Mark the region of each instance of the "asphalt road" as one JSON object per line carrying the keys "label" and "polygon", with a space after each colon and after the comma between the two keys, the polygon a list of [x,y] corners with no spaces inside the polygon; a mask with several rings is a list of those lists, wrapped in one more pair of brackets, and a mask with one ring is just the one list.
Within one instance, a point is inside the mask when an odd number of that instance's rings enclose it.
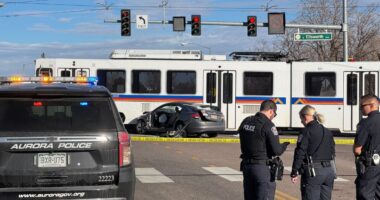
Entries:
{"label": "asphalt road", "polygon": [[[240,145],[237,143],[189,143],[167,142],[139,142],[135,141],[133,144],[133,150],[137,175],[135,200],[150,200],[154,199],[161,200],[215,200],[230,200],[243,199],[242,177],[239,171],[240,156]],[[355,187],[354,183],[355,175],[354,159],[352,153],[352,145],[336,145],[337,158],[338,178],[335,182],[332,199],[337,200],[355,199]],[[290,145],[282,157],[287,170],[285,170],[284,180],[277,183],[276,199],[281,200],[289,200],[300,199],[299,184],[291,184],[289,176],[289,170],[292,162],[295,145]]]}

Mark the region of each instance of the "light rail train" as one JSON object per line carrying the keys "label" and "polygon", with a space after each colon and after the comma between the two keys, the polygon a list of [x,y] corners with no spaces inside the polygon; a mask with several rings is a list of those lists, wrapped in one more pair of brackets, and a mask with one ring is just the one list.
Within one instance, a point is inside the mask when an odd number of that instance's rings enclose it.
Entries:
{"label": "light rail train", "polygon": [[325,115],[326,121],[326,127],[342,132],[355,132],[357,124],[361,118],[359,98],[363,95],[370,94],[379,95],[379,82],[380,62],[299,62],[227,60],[225,56],[202,55],[201,51],[193,50],[115,50],[108,59],[84,59],[42,58],[36,59],[36,76],[59,76],[63,77],[94,76],[98,77],[98,84],[107,87],[112,93],[118,108],[126,117],[126,124],[146,111],[150,111],[164,103],[177,101],[202,103],[218,107],[224,113],[226,131],[236,131],[243,119],[259,111],[260,104],[263,100],[270,99],[274,100],[278,107],[277,116],[273,121],[280,130],[291,130],[301,128],[298,112],[306,104],[316,107],[317,111]]}

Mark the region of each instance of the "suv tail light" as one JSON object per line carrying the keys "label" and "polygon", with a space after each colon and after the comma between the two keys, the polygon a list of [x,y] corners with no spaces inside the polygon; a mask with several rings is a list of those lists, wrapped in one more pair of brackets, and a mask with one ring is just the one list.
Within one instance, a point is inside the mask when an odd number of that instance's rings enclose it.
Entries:
{"label": "suv tail light", "polygon": [[129,136],[127,132],[120,132],[118,133],[119,147],[119,165],[120,167],[128,165],[131,163],[131,148],[130,140]]}

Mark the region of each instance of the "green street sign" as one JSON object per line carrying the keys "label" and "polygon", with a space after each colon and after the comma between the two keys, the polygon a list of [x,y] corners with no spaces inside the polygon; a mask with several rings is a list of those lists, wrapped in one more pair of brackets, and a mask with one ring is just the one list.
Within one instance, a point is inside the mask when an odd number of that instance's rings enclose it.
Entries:
{"label": "green street sign", "polygon": [[331,40],[332,38],[332,33],[294,33],[294,41],[316,41]]}

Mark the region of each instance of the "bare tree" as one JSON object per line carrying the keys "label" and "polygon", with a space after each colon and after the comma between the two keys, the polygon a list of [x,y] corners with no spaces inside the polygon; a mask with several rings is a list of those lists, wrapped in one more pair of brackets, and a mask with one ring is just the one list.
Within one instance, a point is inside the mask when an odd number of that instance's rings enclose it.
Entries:
{"label": "bare tree", "polygon": [[[380,53],[379,43],[380,35],[380,21],[376,12],[379,4],[372,4],[364,7],[360,6],[357,6],[357,0],[349,0],[348,5],[349,49],[349,56],[354,58],[356,60],[378,60],[378,53]],[[343,33],[338,30],[330,30],[327,32],[332,32],[333,36],[332,40],[328,41],[306,41],[302,42],[293,40],[293,36],[296,31],[294,29],[288,30],[286,35],[281,40],[282,51],[288,53],[288,58],[292,60],[298,60],[307,59],[311,61],[339,61],[343,60]],[[313,24],[338,25],[343,23],[342,4],[342,0],[301,0],[301,5],[302,7],[296,20],[296,23],[301,24]],[[300,32],[321,32],[320,30],[300,29]]]}

